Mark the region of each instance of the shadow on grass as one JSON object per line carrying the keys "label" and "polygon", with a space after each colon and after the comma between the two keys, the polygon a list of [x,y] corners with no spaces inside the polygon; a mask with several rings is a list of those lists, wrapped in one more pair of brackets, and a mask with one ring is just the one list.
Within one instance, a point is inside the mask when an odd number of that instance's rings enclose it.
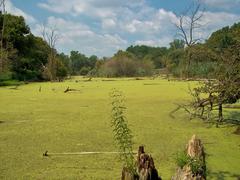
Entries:
{"label": "shadow on grass", "polygon": [[[231,112],[226,112],[224,116],[224,121],[220,122],[219,122],[218,126],[219,124],[218,128],[232,127],[239,126],[240,124],[240,111],[229,111]],[[207,124],[207,128],[212,128],[216,127],[216,125],[218,118],[216,115],[213,120],[209,121],[205,121],[203,122]]]}
{"label": "shadow on grass", "polygon": [[239,120],[240,122],[240,111],[232,111],[228,113],[227,118],[232,119]]}
{"label": "shadow on grass", "polygon": [[229,179],[230,177],[232,178],[236,178],[236,180],[240,180],[240,174],[233,174],[227,171],[219,171],[215,172],[209,171],[208,174],[208,179],[212,179],[223,180]]}
{"label": "shadow on grass", "polygon": [[240,111],[232,111],[227,114],[225,120],[226,118],[226,123],[236,125],[240,125]]}

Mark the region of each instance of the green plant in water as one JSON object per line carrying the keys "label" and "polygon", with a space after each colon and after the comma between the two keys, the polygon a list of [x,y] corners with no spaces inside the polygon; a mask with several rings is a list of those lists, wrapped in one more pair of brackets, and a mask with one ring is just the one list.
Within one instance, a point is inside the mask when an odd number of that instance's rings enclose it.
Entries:
{"label": "green plant in water", "polygon": [[187,165],[190,160],[190,156],[189,156],[184,152],[179,152],[178,154],[177,152],[176,158],[176,162],[177,166],[181,168],[181,169],[186,165]]}
{"label": "green plant in water", "polygon": [[125,167],[133,174],[136,174],[133,151],[132,152],[133,147],[133,143],[132,139],[133,137],[131,131],[128,127],[127,119],[126,118],[125,113],[126,107],[124,103],[125,102],[124,97],[122,92],[116,89],[113,89],[110,94],[111,100],[112,109],[111,124],[113,128],[113,132],[115,141],[119,149],[120,153],[120,158],[123,162]]}
{"label": "green plant in water", "polygon": [[184,151],[183,152],[177,153],[176,159],[176,163],[182,170],[184,166],[189,166],[191,170],[191,171],[194,175],[201,174],[205,173],[204,167],[205,167],[204,163],[201,159],[197,158],[191,157]]}
{"label": "green plant in water", "polygon": [[202,161],[198,158],[190,158],[189,167],[190,165],[191,170],[194,175],[201,174],[205,172],[204,169],[204,165]]}

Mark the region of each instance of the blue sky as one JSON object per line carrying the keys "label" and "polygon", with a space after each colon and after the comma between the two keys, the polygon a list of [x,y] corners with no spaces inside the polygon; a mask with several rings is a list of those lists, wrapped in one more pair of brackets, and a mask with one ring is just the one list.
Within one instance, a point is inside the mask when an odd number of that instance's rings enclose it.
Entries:
{"label": "blue sky", "polygon": [[[60,38],[59,39],[56,46],[59,52],[63,52],[67,54],[72,50],[77,50],[89,56],[93,54],[100,56],[110,56],[120,49],[125,49],[131,45],[140,45],[142,44],[154,46],[167,46],[174,38],[178,38],[176,29],[174,23],[178,22],[178,15],[188,7],[196,0],[7,0],[7,11],[14,14],[24,16],[28,25],[31,27],[32,32],[36,35],[41,36],[42,27],[43,23],[47,28],[55,28]],[[205,39],[214,31],[224,26],[233,24],[240,21],[240,0],[201,0],[202,6],[206,8],[201,23],[205,25],[194,34],[200,38]]]}

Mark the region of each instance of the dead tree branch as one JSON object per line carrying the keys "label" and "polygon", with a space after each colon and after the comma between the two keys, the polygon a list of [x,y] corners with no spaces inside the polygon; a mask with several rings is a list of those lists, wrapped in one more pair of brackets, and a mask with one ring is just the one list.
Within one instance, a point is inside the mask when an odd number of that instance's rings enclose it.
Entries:
{"label": "dead tree branch", "polygon": [[179,16],[179,20],[177,24],[176,22],[175,25],[179,32],[178,34],[184,41],[187,47],[190,47],[200,41],[200,38],[195,37],[195,30],[200,28],[202,27],[201,20],[204,15],[205,10],[199,0],[198,2],[193,3],[188,9]]}
{"label": "dead tree branch", "polygon": [[65,93],[72,91],[79,91],[81,90],[73,89],[72,89],[68,87],[67,88],[64,92]]}

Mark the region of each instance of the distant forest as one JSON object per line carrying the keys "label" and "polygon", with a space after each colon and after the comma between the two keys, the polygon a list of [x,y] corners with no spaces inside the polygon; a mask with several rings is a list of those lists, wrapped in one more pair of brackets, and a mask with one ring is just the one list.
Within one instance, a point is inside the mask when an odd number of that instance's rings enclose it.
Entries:
{"label": "distant forest", "polygon": [[[177,77],[184,78],[214,78],[224,66],[226,62],[222,57],[230,58],[240,52],[239,46],[240,42],[240,23],[236,23],[230,27],[225,27],[215,32],[203,43],[197,43],[191,46],[186,46],[184,40],[176,39],[168,45],[170,47],[152,47],[143,45],[132,46],[128,47],[125,51],[121,50],[117,52],[112,57],[106,58],[100,58],[94,55],[88,57],[78,51],[71,51],[69,55],[57,52],[50,40],[54,40],[54,36],[46,39],[33,35],[29,27],[26,23],[23,17],[9,14],[0,14],[1,31],[0,54],[0,82],[13,80],[22,81],[61,81],[65,78],[74,75],[87,75],[93,77],[122,77],[145,76],[159,75],[159,73],[163,73]],[[227,52],[234,52],[227,54]]]}

